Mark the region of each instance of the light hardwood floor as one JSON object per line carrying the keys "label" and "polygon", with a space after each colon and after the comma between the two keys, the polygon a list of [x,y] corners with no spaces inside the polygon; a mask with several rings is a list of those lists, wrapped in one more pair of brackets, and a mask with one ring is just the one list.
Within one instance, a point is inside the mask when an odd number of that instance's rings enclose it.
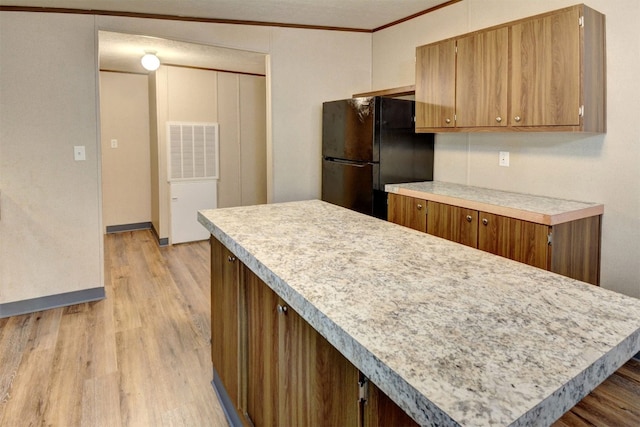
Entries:
{"label": "light hardwood floor", "polygon": [[[209,243],[201,242],[159,248],[149,230],[105,235],[105,300],[8,318],[0,319],[0,427],[29,426],[194,426],[228,426],[211,384]],[[604,427],[640,426],[640,362],[631,360],[559,420],[553,427]]]}
{"label": "light hardwood floor", "polygon": [[210,383],[212,376],[210,353],[210,302],[209,243],[201,242],[159,248],[149,230],[105,235],[105,276],[106,300],[0,319],[0,426],[227,426],[224,414]]}

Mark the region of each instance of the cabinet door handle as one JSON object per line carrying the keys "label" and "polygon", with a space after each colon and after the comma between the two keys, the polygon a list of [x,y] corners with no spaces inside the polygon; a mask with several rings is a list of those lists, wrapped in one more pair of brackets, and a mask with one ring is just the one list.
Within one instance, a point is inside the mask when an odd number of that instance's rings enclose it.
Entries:
{"label": "cabinet door handle", "polygon": [[446,124],[450,124],[451,123],[451,119],[450,118],[446,118],[445,121]]}
{"label": "cabinet door handle", "polygon": [[423,205],[421,204],[417,204],[417,210],[421,210],[423,207]]}
{"label": "cabinet door handle", "polygon": [[236,261],[236,257],[232,255],[229,255],[228,258],[228,262],[234,262]]}
{"label": "cabinet door handle", "polygon": [[286,314],[288,310],[287,306],[278,304],[277,306],[277,310],[279,314],[281,314],[286,315]]}
{"label": "cabinet door handle", "polygon": [[484,226],[488,225],[488,221],[489,223],[488,219],[484,218],[482,220],[483,225],[486,225]]}
{"label": "cabinet door handle", "polygon": [[471,222],[473,218],[472,217],[471,215],[467,215],[466,218],[467,222]]}
{"label": "cabinet door handle", "polygon": [[514,119],[516,122],[520,122],[521,121],[521,117],[519,116],[515,116]]}
{"label": "cabinet door handle", "polygon": [[499,115],[497,118],[496,116],[496,121],[497,123],[501,123],[502,121],[502,119]]}

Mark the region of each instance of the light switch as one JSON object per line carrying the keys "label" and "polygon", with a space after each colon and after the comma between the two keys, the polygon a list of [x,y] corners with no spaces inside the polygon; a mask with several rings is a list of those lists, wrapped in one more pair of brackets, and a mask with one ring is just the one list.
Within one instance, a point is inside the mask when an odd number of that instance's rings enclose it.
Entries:
{"label": "light switch", "polygon": [[77,161],[82,161],[86,160],[85,147],[86,146],[74,146],[74,160]]}

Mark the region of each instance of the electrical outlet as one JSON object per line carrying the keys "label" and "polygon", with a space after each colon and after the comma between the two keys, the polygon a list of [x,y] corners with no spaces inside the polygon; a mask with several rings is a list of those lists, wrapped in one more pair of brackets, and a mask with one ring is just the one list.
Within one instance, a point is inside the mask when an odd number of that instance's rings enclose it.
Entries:
{"label": "electrical outlet", "polygon": [[118,140],[116,139],[111,139],[111,148],[118,148]]}
{"label": "electrical outlet", "polygon": [[503,151],[502,150],[499,154],[499,166],[503,166],[508,167],[509,165],[509,152]]}
{"label": "electrical outlet", "polygon": [[74,146],[74,160],[77,161],[82,161],[86,160],[85,150],[85,146]]}

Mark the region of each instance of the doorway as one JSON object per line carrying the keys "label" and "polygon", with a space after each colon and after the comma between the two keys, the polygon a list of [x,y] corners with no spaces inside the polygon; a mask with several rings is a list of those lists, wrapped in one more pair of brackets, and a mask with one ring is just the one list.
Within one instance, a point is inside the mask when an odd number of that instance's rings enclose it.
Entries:
{"label": "doorway", "polygon": [[[268,59],[265,54],[138,35],[99,31],[101,92],[110,90],[103,85],[103,76],[119,74],[121,79],[108,77],[112,80],[137,80],[140,93],[146,81],[147,137],[134,137],[135,141],[127,145],[147,146],[148,174],[143,160],[125,159],[124,140],[130,137],[116,135],[104,125],[108,120],[102,120],[102,152],[103,224],[107,227],[146,226],[154,230],[160,244],[172,244],[171,193],[167,173],[168,151],[166,125],[167,121],[198,122],[214,122],[220,124],[220,176],[216,198],[218,207],[266,203],[269,181],[266,161],[268,156],[266,65]],[[143,70],[139,60],[148,51],[155,51],[162,64],[157,71],[148,73]],[[147,205],[146,218],[142,218],[143,209],[138,210],[137,218],[124,216],[131,204],[126,201],[127,194],[137,194],[136,200]],[[114,192],[110,187],[118,177],[120,189]],[[147,185],[139,175],[146,173],[150,177]],[[118,162],[111,162],[114,153],[121,154]],[[110,112],[103,111],[101,100],[101,120]],[[125,126],[117,132],[126,132],[130,129]],[[136,124],[145,120],[142,113]],[[134,172],[138,174],[136,178],[129,178]],[[128,91],[133,99],[134,91]],[[197,221],[195,211],[192,220]]]}

